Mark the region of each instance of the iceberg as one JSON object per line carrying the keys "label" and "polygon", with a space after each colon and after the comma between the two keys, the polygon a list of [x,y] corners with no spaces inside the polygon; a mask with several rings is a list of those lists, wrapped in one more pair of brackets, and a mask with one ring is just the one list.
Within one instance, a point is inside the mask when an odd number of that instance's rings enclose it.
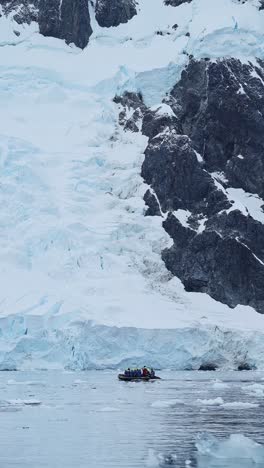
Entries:
{"label": "iceberg", "polygon": [[247,437],[242,434],[233,434],[227,439],[221,440],[207,434],[201,434],[196,443],[196,447],[198,451],[197,458],[197,468],[213,468],[217,467],[226,468],[236,468],[240,467],[247,468],[259,467],[263,466],[264,460],[264,450],[263,446]]}

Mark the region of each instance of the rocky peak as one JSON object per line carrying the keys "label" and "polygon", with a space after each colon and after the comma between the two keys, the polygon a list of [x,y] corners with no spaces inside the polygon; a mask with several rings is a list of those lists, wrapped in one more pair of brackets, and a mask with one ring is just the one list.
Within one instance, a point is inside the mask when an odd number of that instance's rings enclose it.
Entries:
{"label": "rocky peak", "polygon": [[135,0],[96,0],[95,11],[97,23],[102,27],[115,27],[123,23],[127,23],[131,19],[137,14],[136,4]]}

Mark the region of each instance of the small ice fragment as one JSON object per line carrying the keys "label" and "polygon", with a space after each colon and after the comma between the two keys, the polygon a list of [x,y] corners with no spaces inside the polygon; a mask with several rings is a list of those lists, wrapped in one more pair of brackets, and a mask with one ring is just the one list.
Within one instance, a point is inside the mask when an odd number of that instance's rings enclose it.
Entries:
{"label": "small ice fragment", "polygon": [[117,412],[121,410],[119,408],[111,407],[104,407],[102,408],[98,411],[103,412]]}
{"label": "small ice fragment", "polygon": [[156,408],[167,408],[175,406],[178,404],[182,403],[182,400],[178,399],[174,399],[176,400],[167,400],[161,401],[163,400],[158,400],[152,403],[151,406],[151,407]]}
{"label": "small ice fragment", "polygon": [[37,406],[41,405],[41,401],[37,400],[29,400],[16,399],[12,400],[8,400],[7,402],[8,404],[16,406],[16,405],[21,406],[25,405],[28,406]]}
{"label": "small ice fragment", "polygon": [[146,467],[157,468],[158,468],[160,464],[159,465],[159,460],[154,450],[150,449],[149,448],[148,456],[146,462]]}
{"label": "small ice fragment", "polygon": [[260,405],[259,404],[247,402],[228,402],[221,405],[221,406],[225,408],[236,409],[247,409],[256,408]]}
{"label": "small ice fragment", "polygon": [[224,404],[224,400],[220,397],[218,397],[214,399],[198,399],[197,402],[203,405],[208,406],[219,406]]}
{"label": "small ice fragment", "polygon": [[10,378],[7,382],[8,385],[17,385],[34,386],[45,386],[45,383],[40,381],[18,381],[11,379]]}
{"label": "small ice fragment", "polygon": [[219,388],[219,390],[228,388],[229,387],[228,384],[225,383],[220,381],[215,381],[213,384],[213,388],[218,390]]}
{"label": "small ice fragment", "polygon": [[249,385],[245,387],[243,387],[243,390],[247,393],[251,395],[253,395],[257,397],[263,397],[264,395],[264,386],[263,384],[259,384],[255,383],[256,384]]}

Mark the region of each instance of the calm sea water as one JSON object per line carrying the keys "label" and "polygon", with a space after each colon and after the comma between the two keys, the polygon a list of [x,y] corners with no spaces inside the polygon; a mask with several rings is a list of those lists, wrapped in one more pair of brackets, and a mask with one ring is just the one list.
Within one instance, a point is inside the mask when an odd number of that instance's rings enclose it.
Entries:
{"label": "calm sea water", "polygon": [[[0,372],[0,468],[38,468],[42,467],[57,468],[134,468],[148,466],[206,467],[197,460],[197,450],[195,444],[198,435],[205,432],[223,440],[231,434],[242,434],[259,443],[264,444],[264,402],[262,392],[262,384],[264,392],[264,373],[252,372],[161,372],[162,381],[129,383],[118,381],[114,372],[91,372],[73,373],[53,372]],[[223,464],[212,465],[222,467],[243,466],[229,461],[229,465]],[[232,402],[240,402],[236,405],[224,405]],[[259,405],[250,407],[249,403]]]}

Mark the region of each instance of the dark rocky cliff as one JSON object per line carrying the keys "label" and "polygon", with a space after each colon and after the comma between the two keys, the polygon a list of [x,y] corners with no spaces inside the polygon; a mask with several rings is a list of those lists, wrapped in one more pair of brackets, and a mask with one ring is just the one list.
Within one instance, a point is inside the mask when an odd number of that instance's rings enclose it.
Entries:
{"label": "dark rocky cliff", "polygon": [[[188,291],[206,292],[216,299],[233,307],[238,304],[251,305],[264,314],[264,228],[263,224],[232,206],[232,201],[225,190],[229,187],[242,188],[247,192],[264,197],[264,67],[261,61],[254,65],[250,63],[242,64],[239,60],[228,59],[215,62],[204,60],[198,61],[192,60],[182,74],[181,79],[172,90],[169,102],[177,119],[177,125],[167,127],[159,126],[154,114],[152,127],[158,136],[152,135],[145,153],[145,159],[142,169],[142,175],[151,188],[162,209],[164,218],[164,227],[174,241],[173,247],[163,252],[163,259],[168,269],[180,278]],[[190,212],[187,226],[183,226],[173,213],[180,208]],[[151,210],[152,204],[151,199],[144,198]]]}
{"label": "dark rocky cliff", "polygon": [[2,4],[4,15],[12,15],[14,20],[19,24],[25,23],[30,24],[33,20],[39,23],[40,33],[45,36],[49,36],[65,40],[68,44],[73,43],[78,47],[85,48],[89,42],[89,38],[92,33],[88,4],[87,0],[79,0],[77,1],[67,0],[0,0],[0,6]]}
{"label": "dark rocky cliff", "polygon": [[184,3],[190,3],[193,1],[191,0],[164,0],[165,5],[175,6],[176,7],[182,5]]}
{"label": "dark rocky cliff", "polygon": [[29,24],[34,21],[38,22],[40,34],[65,40],[67,44],[73,43],[78,47],[84,49],[88,44],[92,31],[90,20],[89,6],[95,9],[96,18],[100,26],[105,27],[119,26],[122,23],[126,23],[137,14],[136,4],[136,0],[96,0],[96,3],[85,0],[4,0],[0,0],[3,12],[6,16],[11,15],[17,24]]}
{"label": "dark rocky cliff", "polygon": [[137,13],[135,0],[97,0],[95,8],[96,15],[96,19],[99,25],[103,27],[116,27],[122,23],[126,23],[136,15]]}
{"label": "dark rocky cliff", "polygon": [[[117,101],[135,110],[128,120],[123,117],[123,124],[127,130],[138,131],[138,120],[142,118],[142,131],[149,139],[141,174],[149,187],[144,198],[148,208],[146,214],[164,216],[163,226],[173,240],[173,246],[163,252],[163,259],[168,269],[181,279],[187,291],[206,292],[217,300],[234,307],[239,304],[252,306],[264,314],[264,225],[245,210],[238,209],[228,192],[228,188],[239,188],[250,194],[256,194],[263,198],[264,192],[264,65],[259,59],[255,65],[234,59],[225,59],[216,61],[205,60],[191,60],[165,102],[173,112],[167,114],[147,109],[137,95],[125,95]],[[177,214],[177,210],[183,210],[187,217],[183,224]]]}
{"label": "dark rocky cliff", "polygon": [[78,2],[74,2],[71,0],[62,0],[61,5],[59,0],[39,0],[39,21],[40,33],[46,36],[50,36],[65,39],[67,43],[73,43],[78,47],[84,49],[87,45],[90,37],[92,33],[92,29],[90,23],[90,16],[88,6],[88,2],[85,0],[78,0]]}

